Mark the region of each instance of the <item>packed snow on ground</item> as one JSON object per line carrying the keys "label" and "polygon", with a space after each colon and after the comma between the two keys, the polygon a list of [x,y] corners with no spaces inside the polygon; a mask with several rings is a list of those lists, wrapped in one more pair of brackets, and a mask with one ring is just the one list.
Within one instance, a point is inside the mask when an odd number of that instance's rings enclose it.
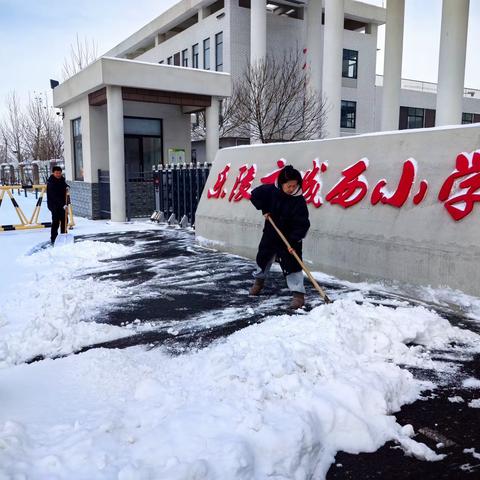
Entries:
{"label": "packed snow on ground", "polygon": [[[411,307],[400,302],[390,307],[373,305],[361,292],[303,313],[268,318],[200,350],[173,357],[160,348],[133,347],[121,350],[94,349],[84,353],[27,364],[23,362],[40,352],[65,354],[91,341],[131,334],[131,330],[94,323],[96,312],[118,301],[125,291],[121,282],[95,281],[81,273],[93,269],[102,258],[120,258],[133,248],[102,242],[86,241],[25,256],[32,247],[48,235],[44,232],[13,232],[0,237],[0,259],[6,267],[0,281],[0,336],[2,340],[0,378],[0,478],[57,479],[181,480],[218,479],[243,480],[324,478],[338,450],[354,453],[375,451],[388,440],[395,440],[408,454],[424,460],[440,461],[443,457],[415,440],[412,426],[397,424],[394,414],[403,405],[417,400],[426,384],[414,379],[404,366],[438,369],[430,350],[447,349],[452,341],[466,351],[474,351],[480,336],[452,326],[448,321],[424,307]],[[81,221],[76,231],[86,233],[121,228],[110,224]],[[153,228],[146,223],[126,226],[121,229]]]}
{"label": "packed snow on ground", "polygon": [[[20,363],[40,355],[58,355],[70,353],[83,346],[126,336],[133,332],[115,326],[95,323],[95,318],[100,311],[119,301],[124,301],[129,289],[122,288],[122,283],[105,280],[100,281],[90,277],[82,277],[82,273],[92,270],[103,260],[121,257],[131,253],[135,248],[109,242],[79,241],[74,244],[31,252],[37,246],[49,240],[50,228],[27,231],[0,232],[0,264],[2,268],[0,275],[0,365]],[[118,225],[101,222],[93,222],[80,218],[71,233],[75,235],[111,231],[120,231],[156,228],[149,223]],[[25,212],[31,212],[36,202],[34,195],[15,197]],[[0,207],[0,224],[13,223],[13,218],[2,203]]]}

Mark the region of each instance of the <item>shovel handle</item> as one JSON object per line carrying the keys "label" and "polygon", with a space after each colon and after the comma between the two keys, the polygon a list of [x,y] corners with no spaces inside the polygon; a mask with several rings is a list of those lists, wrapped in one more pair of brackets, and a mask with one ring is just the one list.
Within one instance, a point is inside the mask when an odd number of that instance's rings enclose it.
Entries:
{"label": "shovel handle", "polygon": [[312,275],[308,268],[305,265],[295,250],[292,248],[287,239],[281,231],[276,225],[271,216],[267,214],[266,217],[270,222],[278,234],[285,244],[287,248],[295,258],[312,283],[314,287],[318,292],[325,303],[327,304],[332,302],[324,291]]}

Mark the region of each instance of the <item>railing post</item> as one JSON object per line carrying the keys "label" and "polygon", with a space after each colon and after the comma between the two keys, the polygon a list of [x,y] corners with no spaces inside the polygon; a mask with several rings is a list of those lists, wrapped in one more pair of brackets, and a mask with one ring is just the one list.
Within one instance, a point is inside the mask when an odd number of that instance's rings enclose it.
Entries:
{"label": "railing post", "polygon": [[183,163],[182,175],[183,191],[183,216],[187,215],[187,188],[186,182],[187,168],[186,163]]}
{"label": "railing post", "polygon": [[193,225],[193,200],[194,196],[193,187],[192,177],[193,171],[193,163],[190,163],[188,172],[189,194],[189,203],[188,216],[191,224]]}
{"label": "railing post", "polygon": [[176,203],[177,209],[175,212],[176,218],[180,218],[181,216],[181,197],[180,193],[181,177],[181,168],[180,164],[176,164],[176,190],[175,190],[177,197],[177,201]]}
{"label": "railing post", "polygon": [[[129,178],[129,174],[128,169],[126,163],[125,165],[125,190],[126,200],[125,198],[126,204],[126,213],[127,221],[131,221],[130,212],[130,205]],[[110,208],[111,212],[112,210],[112,205]]]}

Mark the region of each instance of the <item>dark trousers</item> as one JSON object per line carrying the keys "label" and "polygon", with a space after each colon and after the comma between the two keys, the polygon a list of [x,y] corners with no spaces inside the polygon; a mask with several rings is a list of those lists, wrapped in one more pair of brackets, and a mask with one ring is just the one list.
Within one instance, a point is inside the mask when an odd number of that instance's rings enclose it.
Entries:
{"label": "dark trousers", "polygon": [[61,233],[66,233],[66,216],[64,208],[60,208],[52,211],[52,215],[51,238],[51,242],[54,243],[56,238],[58,235],[58,230],[61,225]]}
{"label": "dark trousers", "polygon": [[[284,275],[288,275],[303,270],[292,254],[289,253],[286,247],[280,239],[272,239],[269,234],[264,233],[259,244],[256,260],[261,271],[263,272],[274,256],[279,262]],[[291,241],[290,243],[292,247],[302,259],[302,242],[295,242]]]}

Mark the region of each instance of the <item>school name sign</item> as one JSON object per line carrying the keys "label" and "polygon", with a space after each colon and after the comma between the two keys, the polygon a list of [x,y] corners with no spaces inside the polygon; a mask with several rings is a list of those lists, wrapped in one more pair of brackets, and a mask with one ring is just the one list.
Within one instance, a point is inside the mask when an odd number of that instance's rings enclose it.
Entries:
{"label": "school name sign", "polygon": [[[454,221],[460,221],[472,214],[475,204],[480,201],[480,150],[459,153],[452,161],[452,172],[444,179],[438,191],[430,191],[428,179],[421,178],[419,166],[415,158],[409,158],[402,163],[400,180],[392,185],[384,178],[376,179],[371,189],[368,177],[369,158],[365,157],[343,169],[339,175],[338,181],[326,190],[322,176],[328,171],[329,165],[327,161],[321,161],[317,158],[313,160],[310,170],[301,172],[303,180],[302,189],[307,204],[319,209],[326,203],[348,209],[362,202],[368,202],[372,205],[386,205],[400,209],[410,201],[414,207],[420,204],[430,195],[434,195],[439,204],[441,204]],[[257,165],[245,163],[236,170],[232,169],[231,163],[227,163],[213,181],[213,185],[207,191],[207,200],[225,199],[229,202],[235,203],[250,199],[252,187],[257,175]],[[281,170],[288,162],[283,157],[277,161],[277,168],[258,180],[263,184],[271,184],[275,183]],[[226,185],[230,178],[233,178],[233,186],[228,190]],[[324,198],[322,191],[326,192]]]}
{"label": "school name sign", "polygon": [[219,150],[196,213],[196,235],[219,249],[254,259],[264,220],[249,200],[253,187],[263,183],[274,183],[283,167],[288,163],[302,172],[303,193],[310,210],[311,227],[304,243],[304,257],[313,269],[350,280],[390,280],[422,285],[448,286],[479,296],[478,268],[480,253],[480,124],[472,125],[378,133],[331,139],[277,144],[243,146]]}

